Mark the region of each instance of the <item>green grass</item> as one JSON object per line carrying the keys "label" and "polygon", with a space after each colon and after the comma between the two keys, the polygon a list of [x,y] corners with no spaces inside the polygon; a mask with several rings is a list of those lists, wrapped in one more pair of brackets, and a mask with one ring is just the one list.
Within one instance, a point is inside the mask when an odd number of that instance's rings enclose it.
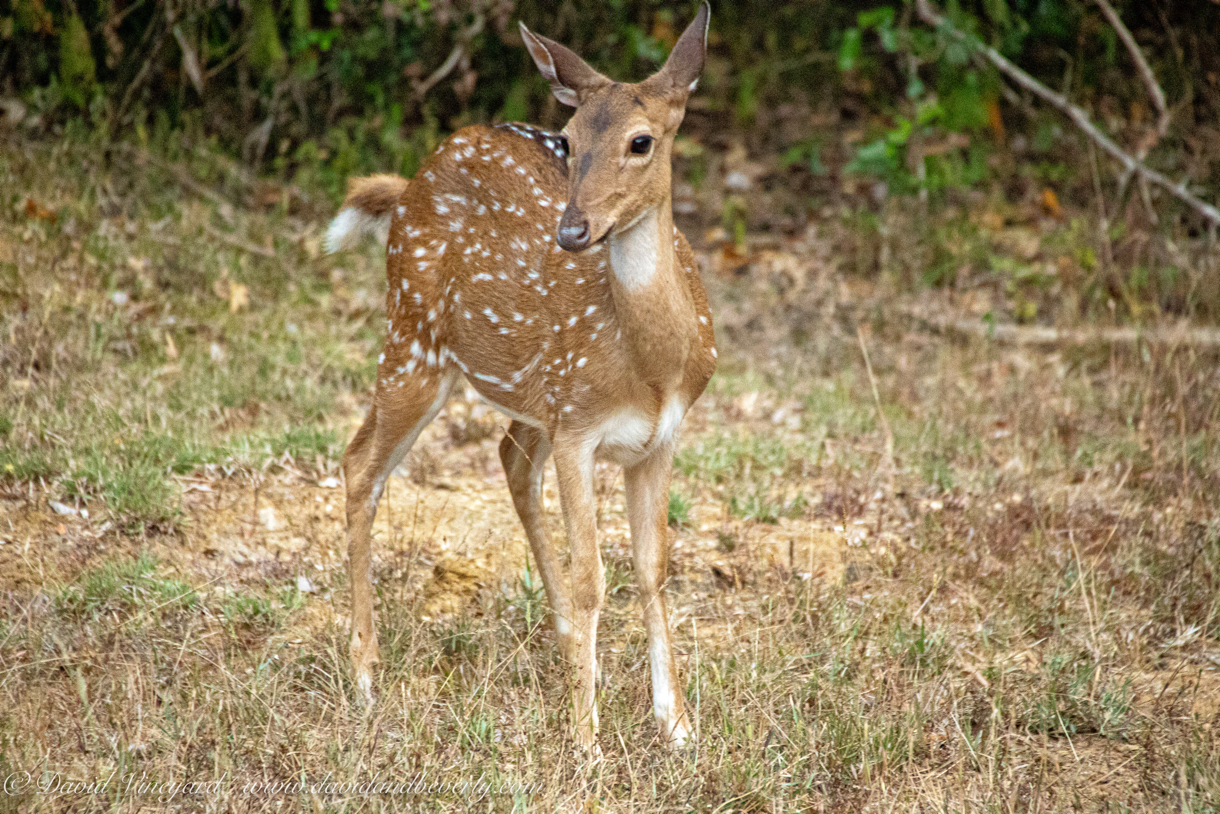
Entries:
{"label": "green grass", "polygon": [[[41,200],[61,202],[55,223],[22,218],[20,205],[3,211],[4,246],[20,245],[29,258],[14,266],[14,290],[0,289],[0,330],[7,339],[0,363],[7,386],[0,389],[0,482],[40,481],[56,484],[63,495],[93,501],[129,527],[173,527],[181,518],[181,492],[173,478],[209,466],[254,472],[279,462],[310,470],[332,468],[341,450],[342,436],[331,424],[340,394],[362,391],[371,383],[379,334],[376,260],[351,255],[346,269],[318,260],[318,230],[284,214],[220,216],[215,209],[185,198],[154,169],[124,177],[123,193],[132,205],[117,217],[103,217],[103,179],[79,168],[91,148],[69,142],[54,155],[32,160],[19,151],[0,156],[0,177],[14,190],[36,169],[55,179],[50,186],[32,187]],[[275,247],[274,257],[252,254],[214,237],[226,233],[247,244]],[[231,311],[232,286],[247,286],[248,304]]]}
{"label": "green grass", "polygon": [[679,492],[671,489],[668,502],[667,519],[668,525],[674,528],[681,529],[690,525],[690,514],[691,502]]}
{"label": "green grass", "polygon": [[72,583],[58,592],[54,601],[55,606],[61,613],[82,618],[144,610],[152,612],[194,608],[199,600],[194,590],[187,584],[179,580],[156,576],[158,560],[145,552],[134,558],[109,560],[87,570]]}

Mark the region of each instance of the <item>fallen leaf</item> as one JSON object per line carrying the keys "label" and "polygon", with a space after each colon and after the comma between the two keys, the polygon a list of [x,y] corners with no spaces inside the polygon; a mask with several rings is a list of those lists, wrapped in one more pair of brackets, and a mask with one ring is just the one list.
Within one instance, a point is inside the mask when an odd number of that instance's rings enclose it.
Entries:
{"label": "fallen leaf", "polygon": [[1062,208],[1054,191],[1049,188],[1044,188],[1041,195],[1041,204],[1045,212],[1049,215],[1057,219],[1062,218],[1063,214]]}
{"label": "fallen leaf", "polygon": [[46,221],[53,224],[57,219],[57,215],[53,212],[37,203],[31,198],[27,198],[25,206],[25,212],[27,217]]}
{"label": "fallen leaf", "polygon": [[1006,141],[1006,133],[1000,109],[997,100],[988,101],[987,109],[988,123],[995,135],[997,141],[1002,144]]}
{"label": "fallen leaf", "polygon": [[991,231],[997,231],[1004,228],[1004,219],[1002,214],[993,210],[989,209],[979,214],[978,219],[978,224]]}
{"label": "fallen leaf", "polygon": [[230,312],[235,313],[242,308],[249,306],[249,295],[247,286],[239,283],[229,283],[229,296],[228,296]]}
{"label": "fallen leaf", "polygon": [[49,504],[53,511],[61,515],[77,515],[78,513],[75,508],[57,501],[51,500]]}
{"label": "fallen leaf", "polygon": [[169,360],[177,360],[179,356],[179,353],[171,333],[166,332],[166,355]]}
{"label": "fallen leaf", "polygon": [[283,523],[279,518],[274,508],[270,507],[263,507],[258,513],[260,523],[269,531],[277,531],[282,527]]}
{"label": "fallen leaf", "polygon": [[671,48],[676,41],[676,37],[672,22],[666,15],[658,14],[655,18],[651,36],[655,39],[664,43]]}

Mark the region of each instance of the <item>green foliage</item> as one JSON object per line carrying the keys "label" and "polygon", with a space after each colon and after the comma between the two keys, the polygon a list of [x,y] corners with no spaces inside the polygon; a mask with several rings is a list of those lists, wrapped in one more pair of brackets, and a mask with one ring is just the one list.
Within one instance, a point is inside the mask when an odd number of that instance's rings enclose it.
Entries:
{"label": "green foliage", "polygon": [[1070,737],[1084,733],[1095,733],[1104,737],[1121,737],[1126,727],[1126,722],[1132,707],[1133,690],[1130,679],[1116,681],[1105,676],[1100,665],[1083,655],[1055,653],[1045,659],[1041,685],[1032,696],[1026,724],[1031,730]]}
{"label": "green foliage", "polygon": [[[610,76],[640,80],[663,60],[693,8],[692,2],[658,9],[655,0],[628,0],[586,8],[571,0],[458,0],[441,4],[406,0],[262,0],[185,6],[171,22],[153,5],[117,8],[112,3],[48,5],[42,0],[15,0],[11,13],[0,17],[0,71],[46,127],[82,113],[115,135],[192,130],[284,177],[299,173],[302,188],[316,183],[338,198],[346,175],[377,170],[412,173],[435,146],[438,134],[476,120],[539,120],[554,125],[563,116],[518,43],[517,20],[568,44]],[[744,127],[785,103],[834,106],[842,95],[856,96],[868,109],[866,136],[848,162],[848,171],[885,180],[895,193],[975,185],[988,179],[986,129],[996,121],[999,81],[991,68],[980,65],[971,45],[920,23],[911,4],[856,0],[844,3],[792,4],[719,4],[713,14],[710,58],[699,91],[705,109],[730,113]],[[1016,0],[966,0],[939,4],[956,28],[997,49],[1053,88],[1065,81],[1062,55],[1072,54],[1066,78],[1078,93],[1124,93],[1105,86],[1106,74],[1126,60],[1111,28],[1089,4]],[[1212,96],[1197,94],[1181,66],[1199,63],[1198,73],[1213,69],[1213,42],[1205,37],[1170,63],[1156,65],[1172,97],[1197,99],[1196,119],[1214,118]],[[1142,42],[1147,29],[1201,32],[1213,22],[1205,3],[1176,4],[1155,21],[1131,8],[1120,9]],[[816,176],[825,170],[818,143],[775,144],[789,165],[806,164]],[[950,133],[970,133],[970,143],[923,156],[915,145],[940,142]],[[208,77],[206,94],[189,92],[185,47]],[[783,139],[777,127],[762,139]]]}
{"label": "green foliage", "polygon": [[801,165],[806,167],[813,176],[824,176],[828,172],[822,160],[823,139],[819,137],[811,137],[799,141],[794,144],[784,153],[783,162],[785,167]]}
{"label": "green foliage", "polygon": [[898,33],[894,27],[894,8],[887,5],[873,9],[860,12],[857,17],[857,25],[845,31],[838,55],[838,66],[841,71],[849,71],[854,68],[862,53],[864,36],[864,31],[875,30],[881,44],[886,53],[893,53],[898,48]]}
{"label": "green foliage", "polygon": [[240,629],[255,631],[264,631],[277,628],[283,624],[291,613],[303,607],[304,600],[300,592],[294,587],[283,587],[273,597],[251,592],[230,593],[225,596],[220,605],[220,614],[231,630]]}
{"label": "green foliage", "polygon": [[671,490],[669,495],[668,508],[668,525],[675,528],[684,528],[689,526],[690,522],[689,514],[691,505],[690,501],[678,492]]}
{"label": "green foliage", "polygon": [[88,33],[80,15],[72,14],[66,21],[60,33],[59,44],[60,66],[59,74],[65,98],[78,106],[83,106],[95,80],[96,66],[92,55]]}
{"label": "green foliage", "polygon": [[[248,58],[251,65],[260,73],[265,74],[279,69],[286,61],[286,54],[278,34],[276,17],[271,4],[271,0],[250,0],[251,20],[249,39],[250,46]],[[299,0],[293,0],[293,23],[299,22],[303,16],[297,11],[296,6]]]}
{"label": "green foliage", "polygon": [[[656,70],[694,10],[694,2],[659,9],[653,0],[630,0],[585,8],[574,2],[463,0],[458,2],[258,0],[184,7],[172,22],[153,5],[118,8],[109,3],[44,7],[43,0],[17,0],[12,16],[0,16],[0,43],[0,75],[10,76],[20,95],[48,125],[95,103],[118,133],[182,128],[202,130],[230,151],[271,163],[284,174],[338,162],[354,172],[388,168],[412,170],[434,145],[415,140],[408,134],[419,127],[431,134],[483,119],[556,119],[564,113],[555,109],[546,86],[520,46],[516,20],[570,45],[607,75],[635,81]],[[838,26],[856,17],[854,8],[813,15],[797,5],[739,8],[731,4],[716,8],[713,28],[720,61],[710,65],[699,90],[713,109],[735,110],[740,121],[752,122],[757,111],[790,97],[792,90],[826,84],[826,68],[803,58],[838,37]],[[192,50],[207,80],[206,94],[190,93],[183,49]],[[462,58],[422,95],[417,89],[456,52]],[[273,123],[265,141],[250,134],[265,121]],[[60,38],[60,49],[46,47],[51,36]]]}

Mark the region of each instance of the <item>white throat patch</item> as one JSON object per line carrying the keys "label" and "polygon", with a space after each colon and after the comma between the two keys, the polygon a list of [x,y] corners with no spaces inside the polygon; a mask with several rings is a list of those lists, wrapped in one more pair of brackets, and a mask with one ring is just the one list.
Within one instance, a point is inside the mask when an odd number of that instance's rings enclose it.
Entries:
{"label": "white throat patch", "polygon": [[610,256],[611,266],[619,282],[630,292],[649,285],[656,273],[658,258],[657,216],[655,210],[643,217],[629,229],[609,237]]}

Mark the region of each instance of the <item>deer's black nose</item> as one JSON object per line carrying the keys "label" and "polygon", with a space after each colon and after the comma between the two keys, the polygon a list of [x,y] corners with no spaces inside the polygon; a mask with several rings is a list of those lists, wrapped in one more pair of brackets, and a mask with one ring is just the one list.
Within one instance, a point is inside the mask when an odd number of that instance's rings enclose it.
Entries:
{"label": "deer's black nose", "polygon": [[579,210],[570,205],[565,211],[560,223],[557,236],[557,241],[561,248],[571,252],[577,252],[586,248],[590,241],[590,233],[588,221]]}

